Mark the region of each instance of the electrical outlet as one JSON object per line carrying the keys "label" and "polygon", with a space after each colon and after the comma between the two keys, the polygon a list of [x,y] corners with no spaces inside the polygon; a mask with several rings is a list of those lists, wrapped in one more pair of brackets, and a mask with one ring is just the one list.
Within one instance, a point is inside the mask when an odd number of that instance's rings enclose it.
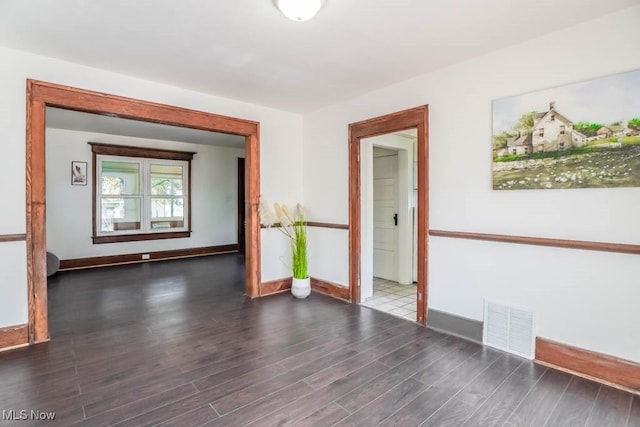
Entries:
{"label": "electrical outlet", "polygon": [[150,254],[142,254],[142,260],[149,260],[150,258]]}

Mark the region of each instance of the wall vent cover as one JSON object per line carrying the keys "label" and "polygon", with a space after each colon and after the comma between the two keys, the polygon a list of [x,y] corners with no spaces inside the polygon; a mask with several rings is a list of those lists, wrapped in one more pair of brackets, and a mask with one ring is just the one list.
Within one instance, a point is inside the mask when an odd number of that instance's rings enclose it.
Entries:
{"label": "wall vent cover", "polygon": [[483,331],[483,344],[502,350],[530,359],[534,359],[535,349],[535,312],[519,308],[512,307],[494,302],[485,300],[485,305]]}

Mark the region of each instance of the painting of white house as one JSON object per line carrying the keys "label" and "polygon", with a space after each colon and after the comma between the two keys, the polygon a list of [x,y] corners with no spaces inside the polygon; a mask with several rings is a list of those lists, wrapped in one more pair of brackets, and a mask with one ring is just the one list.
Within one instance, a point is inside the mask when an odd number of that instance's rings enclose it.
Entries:
{"label": "painting of white house", "polygon": [[640,187],[640,69],[591,80],[495,100],[492,104],[493,120],[493,186],[494,190],[630,187]]}

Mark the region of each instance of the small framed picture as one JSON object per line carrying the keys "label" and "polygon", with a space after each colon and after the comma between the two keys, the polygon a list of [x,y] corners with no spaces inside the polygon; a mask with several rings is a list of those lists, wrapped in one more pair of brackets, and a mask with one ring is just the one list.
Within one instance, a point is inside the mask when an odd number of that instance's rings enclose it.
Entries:
{"label": "small framed picture", "polygon": [[72,185],[87,185],[87,162],[77,161],[72,161],[71,180]]}

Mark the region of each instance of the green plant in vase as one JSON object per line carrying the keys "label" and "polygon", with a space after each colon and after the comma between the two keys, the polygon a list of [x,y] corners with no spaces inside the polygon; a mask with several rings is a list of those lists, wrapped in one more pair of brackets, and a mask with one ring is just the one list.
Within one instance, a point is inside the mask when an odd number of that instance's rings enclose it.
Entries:
{"label": "green plant in vase", "polygon": [[303,206],[299,203],[291,210],[285,205],[274,203],[272,207],[261,198],[259,209],[261,224],[268,228],[274,227],[286,236],[290,242],[292,254],[292,258],[291,268],[293,277],[291,290],[293,295],[298,298],[306,298],[310,293],[311,288],[308,273],[307,244],[307,228]]}

